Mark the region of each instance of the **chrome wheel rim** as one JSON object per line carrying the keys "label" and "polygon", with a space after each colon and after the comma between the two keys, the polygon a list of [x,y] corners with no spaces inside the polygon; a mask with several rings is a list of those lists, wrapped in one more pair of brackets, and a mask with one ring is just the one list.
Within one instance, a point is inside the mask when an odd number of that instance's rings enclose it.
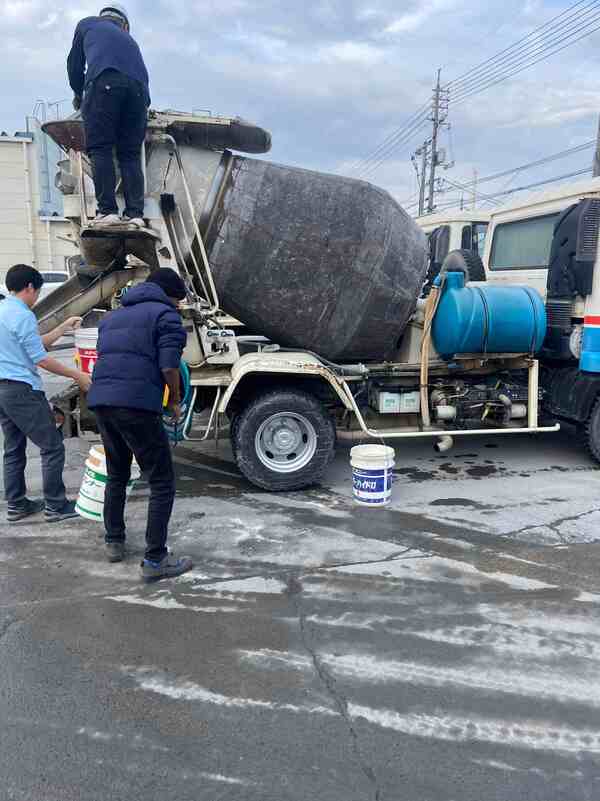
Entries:
{"label": "chrome wheel rim", "polygon": [[317,436],[314,426],[307,418],[300,414],[289,412],[281,412],[271,416],[264,421],[256,433],[255,442],[255,449],[260,462],[269,469],[275,472],[285,474],[296,472],[307,466],[312,459],[317,449]]}

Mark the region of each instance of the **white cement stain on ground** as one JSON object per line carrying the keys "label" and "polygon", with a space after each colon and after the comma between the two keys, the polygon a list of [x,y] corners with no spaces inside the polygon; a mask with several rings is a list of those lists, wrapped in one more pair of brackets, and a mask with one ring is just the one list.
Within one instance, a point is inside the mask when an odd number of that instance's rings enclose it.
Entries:
{"label": "white cement stain on ground", "polygon": [[123,595],[119,596],[110,596],[106,599],[114,602],[149,607],[162,610],[181,610],[208,614],[223,613],[234,613],[239,611],[238,608],[230,606],[194,606],[185,604],[178,601],[173,597],[167,597],[163,594],[158,597],[146,597],[134,595]]}
{"label": "white cement stain on ground", "polygon": [[463,717],[454,715],[410,714],[402,714],[388,709],[376,709],[352,703],[348,707],[348,713],[353,718],[362,718],[378,726],[413,736],[456,742],[488,742],[504,746],[547,751],[600,753],[600,730],[576,729],[546,721],[523,720],[518,722],[499,719],[495,720],[477,717]]}
{"label": "white cement stain on ground", "polygon": [[229,597],[235,597],[235,594],[281,595],[286,589],[286,584],[282,581],[278,579],[259,577],[252,577],[250,578],[202,585],[205,591],[214,590],[217,594],[222,596],[224,590]]}
{"label": "white cement stain on ground", "polygon": [[483,585],[495,582],[519,590],[531,591],[555,588],[553,585],[523,576],[494,571],[487,572],[466,562],[432,555],[414,549],[406,557],[374,563],[353,565],[336,568],[330,568],[330,572],[357,575],[374,575],[405,579],[413,581],[424,581],[457,583],[470,588],[479,588]]}
{"label": "white cement stain on ground", "polygon": [[240,786],[254,786],[254,782],[238,779],[230,776],[226,776],[219,774],[201,772],[199,776],[210,781],[226,784]]}
{"label": "white cement stain on ground", "polygon": [[460,666],[385,659],[366,654],[354,653],[339,655],[329,653],[321,656],[322,661],[334,675],[376,684],[390,684],[397,683],[436,687],[463,687],[474,693],[492,693],[558,701],[566,703],[581,703],[594,708],[600,707],[600,693],[595,665],[583,667],[580,663],[578,673],[566,669],[560,671],[551,664],[541,665],[535,662],[528,667],[524,662],[518,670],[510,664],[500,666],[493,658],[479,659],[470,664]]}
{"label": "white cement stain on ground", "polygon": [[300,705],[262,700],[258,699],[228,696],[211,691],[191,681],[171,682],[159,675],[152,675],[145,668],[137,671],[133,675],[140,689],[177,700],[193,701],[227,708],[246,709],[263,709],[275,712],[290,712],[296,714],[319,714],[329,716],[335,716],[339,714],[336,710],[320,705]]}

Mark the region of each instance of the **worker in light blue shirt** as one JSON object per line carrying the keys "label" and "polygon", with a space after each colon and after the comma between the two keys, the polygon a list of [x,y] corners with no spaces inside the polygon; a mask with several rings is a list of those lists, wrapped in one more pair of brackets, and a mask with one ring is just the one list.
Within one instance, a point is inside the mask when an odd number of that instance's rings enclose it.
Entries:
{"label": "worker in light blue shirt", "polygon": [[[10,293],[0,304],[0,423],[4,437],[4,485],[9,522],[15,523],[44,511],[47,522],[56,522],[77,516],[74,502],[67,500],[63,479],[65,452],[62,436],[57,429],[52,411],[44,393],[38,367],[60,376],[71,378],[86,393],[91,383],[90,376],[68,367],[48,355],[47,349],[69,329],[80,326],[81,318],[71,318],[47,335],[40,337],[36,318],[31,310],[38,299],[44,280],[38,271],[27,265],[16,265],[7,272],[6,286]],[[40,450],[41,454],[44,494],[44,502],[27,499],[25,476],[27,442],[29,438]]]}

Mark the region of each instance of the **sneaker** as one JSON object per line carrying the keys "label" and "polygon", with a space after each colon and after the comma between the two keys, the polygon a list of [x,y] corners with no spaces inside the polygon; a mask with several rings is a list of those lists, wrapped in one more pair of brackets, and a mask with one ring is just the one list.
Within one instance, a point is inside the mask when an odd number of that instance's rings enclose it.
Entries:
{"label": "sneaker", "polygon": [[145,559],[141,562],[141,575],[142,579],[145,583],[149,583],[161,580],[167,578],[173,578],[189,571],[193,568],[192,560],[187,557],[176,558],[172,555],[166,555],[162,561],[157,562]]}
{"label": "sneaker", "polygon": [[105,227],[109,226],[120,225],[122,222],[118,215],[119,214],[98,214],[94,219],[90,221],[90,226],[101,227]]}
{"label": "sneaker", "polygon": [[55,523],[74,518],[78,518],[79,516],[76,510],[76,501],[67,501],[61,509],[54,509],[46,507],[45,512],[45,520],[49,523]]}
{"label": "sneaker", "polygon": [[110,542],[106,543],[106,550],[108,561],[111,563],[116,563],[121,562],[125,559],[126,553],[125,541],[121,542]]}
{"label": "sneaker", "polygon": [[7,516],[8,522],[13,523],[18,522],[44,511],[45,506],[44,501],[38,500],[31,500],[26,498],[17,504],[9,505],[7,511]]}
{"label": "sneaker", "polygon": [[127,216],[124,216],[122,221],[131,226],[141,229],[146,228],[146,224],[143,218],[139,217],[131,218]]}

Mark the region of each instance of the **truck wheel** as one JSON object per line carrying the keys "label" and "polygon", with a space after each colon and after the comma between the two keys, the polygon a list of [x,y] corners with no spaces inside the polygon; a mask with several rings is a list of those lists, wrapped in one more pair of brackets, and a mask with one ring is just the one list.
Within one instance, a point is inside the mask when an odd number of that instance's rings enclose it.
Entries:
{"label": "truck wheel", "polygon": [[584,429],[584,438],[587,449],[595,461],[600,463],[600,398],[598,398],[595,403]]}
{"label": "truck wheel", "polygon": [[442,266],[443,272],[457,271],[461,271],[465,273],[465,283],[472,281],[486,281],[485,269],[482,260],[478,254],[466,249],[455,250],[448,254]]}
{"label": "truck wheel", "polygon": [[269,491],[287,491],[303,489],[319,482],[334,455],[335,443],[335,427],[332,419],[317,399],[310,394],[299,390],[280,389],[267,392],[254,398],[236,418],[232,431],[234,440],[233,449],[238,467],[245,477],[256,486]]}

